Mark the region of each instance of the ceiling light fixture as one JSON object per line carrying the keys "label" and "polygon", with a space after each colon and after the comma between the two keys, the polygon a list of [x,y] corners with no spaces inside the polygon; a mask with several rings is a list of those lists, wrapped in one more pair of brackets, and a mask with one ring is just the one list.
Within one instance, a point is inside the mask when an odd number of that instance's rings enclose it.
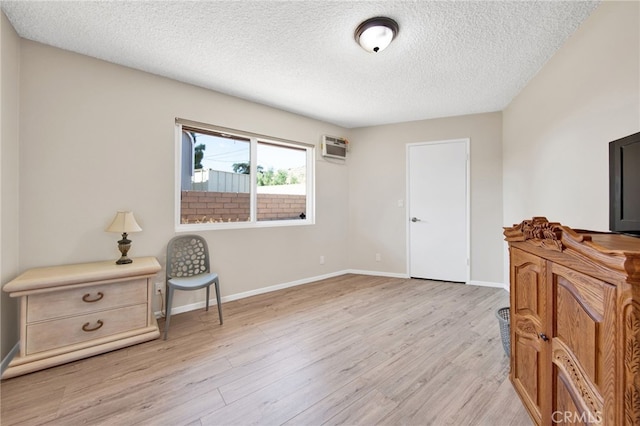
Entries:
{"label": "ceiling light fixture", "polygon": [[355,32],[355,39],[363,49],[369,52],[378,52],[385,49],[397,35],[399,28],[397,23],[392,19],[385,17],[375,17],[362,22],[357,28]]}

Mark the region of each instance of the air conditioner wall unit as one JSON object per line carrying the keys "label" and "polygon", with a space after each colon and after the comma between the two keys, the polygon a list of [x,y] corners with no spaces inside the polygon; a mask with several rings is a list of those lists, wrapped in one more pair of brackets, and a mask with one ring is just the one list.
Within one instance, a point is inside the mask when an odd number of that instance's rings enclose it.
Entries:
{"label": "air conditioner wall unit", "polygon": [[344,159],[346,158],[347,150],[347,143],[346,139],[327,135],[323,135],[322,140],[322,156],[324,157]]}

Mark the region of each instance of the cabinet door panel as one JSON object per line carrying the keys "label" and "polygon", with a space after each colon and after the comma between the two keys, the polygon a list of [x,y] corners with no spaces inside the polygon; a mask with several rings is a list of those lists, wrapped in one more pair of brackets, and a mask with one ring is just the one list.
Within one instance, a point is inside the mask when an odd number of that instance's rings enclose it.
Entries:
{"label": "cabinet door panel", "polygon": [[533,404],[538,407],[540,403],[538,399],[539,393],[539,375],[536,368],[531,368],[540,364],[539,353],[539,349],[535,342],[531,340],[518,335],[515,342],[514,352],[517,354],[516,359],[512,373],[514,379],[517,383],[517,386],[524,390]]}
{"label": "cabinet door panel", "polygon": [[549,376],[547,364],[547,345],[538,337],[543,333],[549,333],[542,328],[547,321],[547,294],[545,286],[546,272],[546,262],[542,259],[523,251],[514,248],[510,250],[511,261],[511,352],[511,380],[521,396],[523,402],[539,425],[541,421],[541,417],[545,403],[546,394],[542,392],[546,385],[546,381]]}
{"label": "cabinet door panel", "polygon": [[563,424],[575,426],[584,426],[588,424],[584,421],[588,419],[588,415],[581,413],[574,403],[574,399],[565,380],[567,379],[556,372],[554,372],[554,389],[556,389],[556,397],[554,403],[554,410],[552,414],[552,422],[555,424]]}
{"label": "cabinet door panel", "polygon": [[588,311],[578,297],[571,282],[560,276],[555,276],[558,284],[556,291],[555,305],[556,317],[556,329],[553,337],[561,340],[570,351],[575,359],[585,371],[588,377],[597,380],[597,357],[596,348],[599,335],[598,326],[602,321],[602,317],[593,317],[589,315]]}
{"label": "cabinet door panel", "polygon": [[517,310],[517,314],[524,316],[531,316],[535,318],[539,316],[539,296],[540,286],[538,281],[540,276],[538,265],[526,262],[516,268],[518,287],[516,295],[516,302],[515,306]]}
{"label": "cabinet door panel", "polygon": [[551,267],[554,294],[553,307],[555,323],[552,339],[553,380],[557,387],[552,406],[553,411],[563,410],[567,406],[566,397],[570,395],[577,416],[583,419],[601,419],[606,425],[608,420],[613,421],[614,406],[605,406],[606,395],[610,395],[609,400],[613,400],[615,371],[615,287],[606,283],[554,263]]}

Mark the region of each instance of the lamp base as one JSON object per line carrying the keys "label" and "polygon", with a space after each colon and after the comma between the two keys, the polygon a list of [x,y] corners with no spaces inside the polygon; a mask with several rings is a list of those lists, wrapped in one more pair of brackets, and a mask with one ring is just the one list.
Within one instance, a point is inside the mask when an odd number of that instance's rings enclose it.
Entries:
{"label": "lamp base", "polygon": [[118,247],[121,253],[121,257],[115,263],[119,265],[124,264],[129,264],[134,261],[126,256],[131,246],[131,241],[127,237],[127,233],[122,233],[122,239],[118,241]]}

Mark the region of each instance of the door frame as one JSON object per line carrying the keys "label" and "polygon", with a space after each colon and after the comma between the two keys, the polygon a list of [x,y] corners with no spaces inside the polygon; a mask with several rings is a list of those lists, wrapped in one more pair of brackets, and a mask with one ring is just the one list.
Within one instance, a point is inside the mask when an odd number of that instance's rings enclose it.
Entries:
{"label": "door frame", "polygon": [[465,273],[466,277],[465,284],[469,284],[471,278],[470,274],[471,262],[470,213],[471,212],[470,205],[470,186],[471,182],[470,177],[470,138],[460,138],[458,139],[453,139],[429,141],[423,142],[407,143],[405,149],[406,153],[405,158],[406,183],[405,184],[406,198],[405,221],[406,243],[406,268],[407,276],[411,277],[411,245],[410,224],[411,210],[410,187],[410,148],[416,146],[455,143],[459,143],[463,142],[465,144],[466,160],[466,209],[465,213],[466,219],[466,242],[466,254],[467,260]]}

